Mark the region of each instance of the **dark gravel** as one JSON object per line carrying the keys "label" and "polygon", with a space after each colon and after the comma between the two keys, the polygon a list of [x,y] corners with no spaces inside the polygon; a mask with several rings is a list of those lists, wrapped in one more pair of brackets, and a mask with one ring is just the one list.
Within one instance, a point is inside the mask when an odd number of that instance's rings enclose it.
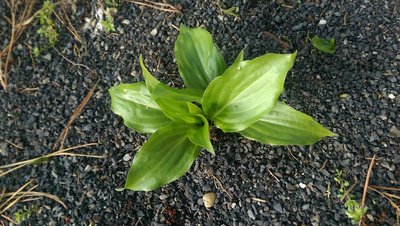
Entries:
{"label": "dark gravel", "polygon": [[[80,153],[104,155],[104,160],[75,157],[53,158],[47,163],[21,169],[0,179],[0,189],[15,190],[31,178],[35,178],[39,186],[36,190],[56,194],[68,205],[67,209],[47,199],[36,203],[40,208],[40,212],[26,221],[23,225],[156,225],[160,224],[191,225],[352,225],[344,212],[344,204],[337,199],[338,187],[333,180],[335,169],[342,169],[347,180],[356,184],[352,194],[361,201],[363,185],[372,154],[378,157],[371,176],[371,184],[400,188],[400,88],[399,84],[400,44],[400,5],[398,1],[337,1],[287,2],[285,6],[276,1],[224,1],[227,6],[239,6],[241,21],[222,13],[213,1],[186,1],[170,1],[184,11],[181,15],[169,14],[124,2],[115,17],[116,34],[94,33],[92,28],[85,28],[86,18],[94,18],[96,1],[79,3],[76,12],[70,12],[71,20],[82,39],[82,43],[75,41],[64,27],[59,25],[60,39],[55,48],[46,51],[33,63],[25,44],[34,46],[44,42],[35,32],[39,25],[35,22],[21,38],[13,52],[14,61],[10,74],[9,92],[0,91],[0,166],[48,153],[76,107],[99,78],[98,88],[83,112],[74,122],[65,144],[71,146],[97,141],[99,146],[82,149]],[[176,87],[182,86],[173,55],[173,45],[178,33],[172,26],[181,23],[191,26],[203,26],[211,32],[230,64],[243,47],[248,60],[268,52],[284,53],[299,50],[296,64],[288,75],[283,99],[292,106],[311,115],[328,128],[337,133],[338,137],[324,140],[310,147],[273,147],[249,141],[235,134],[218,133],[214,146],[217,153],[215,157],[203,152],[187,174],[179,180],[153,192],[114,191],[123,184],[130,165],[129,156],[133,156],[147,138],[125,127],[120,119],[111,112],[107,88],[122,82],[143,81],[138,62],[139,54],[143,54],[146,64],[159,79]],[[369,208],[367,223],[371,225],[395,225],[396,217],[388,202],[375,193],[368,193],[366,204]],[[307,38],[307,33],[325,37],[335,37],[337,54],[327,55],[313,48]],[[9,15],[5,2],[0,0],[0,46],[5,47],[10,30],[2,15]],[[202,195],[211,191],[217,193],[217,201],[212,209],[204,209]],[[60,56],[55,49],[74,62],[88,66],[94,73],[82,67],[72,65]],[[265,32],[274,34],[290,45],[286,47]],[[22,151],[8,144],[5,140],[24,146]],[[211,174],[219,179],[225,189],[221,189]],[[23,88],[39,88],[25,93]],[[329,197],[325,195],[329,184],[331,188]]]}

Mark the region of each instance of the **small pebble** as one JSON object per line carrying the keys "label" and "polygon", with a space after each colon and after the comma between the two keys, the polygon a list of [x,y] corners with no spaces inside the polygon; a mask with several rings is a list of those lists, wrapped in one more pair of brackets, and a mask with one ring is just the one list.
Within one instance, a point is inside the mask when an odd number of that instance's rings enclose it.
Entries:
{"label": "small pebble", "polygon": [[131,156],[129,154],[125,154],[123,158],[124,161],[128,161],[131,160]]}
{"label": "small pebble", "polygon": [[216,194],[214,192],[210,192],[203,195],[203,201],[204,205],[206,208],[210,208],[214,206],[216,198]]}
{"label": "small pebble", "polygon": [[156,28],[154,28],[150,33],[150,35],[155,36],[156,36],[158,32]]}

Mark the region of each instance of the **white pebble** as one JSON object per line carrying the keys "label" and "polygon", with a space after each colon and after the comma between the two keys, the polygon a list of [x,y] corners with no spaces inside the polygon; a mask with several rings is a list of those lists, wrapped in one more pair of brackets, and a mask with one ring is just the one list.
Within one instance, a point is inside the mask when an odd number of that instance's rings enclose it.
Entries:
{"label": "white pebble", "polygon": [[319,21],[319,25],[324,25],[328,22],[326,20],[322,19]]}
{"label": "white pebble", "polygon": [[150,35],[154,36],[157,35],[158,32],[156,28],[154,28],[150,33]]}
{"label": "white pebble", "polygon": [[126,154],[125,156],[124,154],[123,160],[125,161],[129,161],[131,158],[132,157],[128,154]]}
{"label": "white pebble", "polygon": [[395,99],[395,95],[391,94],[388,95],[389,99]]}
{"label": "white pebble", "polygon": [[299,182],[299,186],[303,189],[306,188],[306,184],[300,183]]}

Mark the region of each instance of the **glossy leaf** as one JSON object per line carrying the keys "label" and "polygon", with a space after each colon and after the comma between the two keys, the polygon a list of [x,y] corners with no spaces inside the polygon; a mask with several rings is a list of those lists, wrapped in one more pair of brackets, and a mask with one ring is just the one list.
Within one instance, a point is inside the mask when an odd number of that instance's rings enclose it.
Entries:
{"label": "glossy leaf", "polygon": [[327,136],[335,136],[335,134],[325,128],[311,117],[279,101],[278,101],[272,110],[272,111],[266,114],[259,120],[248,128],[240,132],[244,137],[262,142],[263,143],[274,145],[310,145]]}
{"label": "glossy leaf", "polygon": [[201,28],[189,28],[181,24],[179,34],[176,41],[174,50],[178,65],[179,72],[184,81],[184,82],[187,87],[203,91],[207,88],[208,84],[216,77],[222,74],[226,68],[226,64],[223,57],[213,42],[211,34],[207,31]]}
{"label": "glossy leaf", "polygon": [[187,172],[197,156],[198,156],[200,147],[191,142],[188,137],[188,128],[184,126],[172,123],[172,124],[160,129],[152,135],[149,139],[141,148],[135,156],[128,174],[125,186],[126,189],[141,191],[150,191],[158,188],[179,178]]}
{"label": "glossy leaf", "polygon": [[196,116],[202,119],[203,125],[197,127],[193,127],[189,133],[189,138],[192,142],[193,143],[204,148],[209,152],[215,156],[215,152],[211,143],[210,138],[209,128],[209,124],[207,120],[203,115],[199,114]]}
{"label": "glossy leaf", "polygon": [[319,50],[326,53],[333,54],[334,54],[336,50],[334,38],[332,38],[329,40],[323,38],[317,37],[319,36],[314,36],[311,40],[312,45]]}
{"label": "glossy leaf", "polygon": [[[197,106],[189,102],[177,101],[173,99],[167,98],[157,98],[155,100],[161,109],[164,114],[170,119],[175,122],[180,123],[184,123],[197,125],[202,124],[202,121],[200,117],[199,117],[195,114],[190,112],[191,108],[197,107]],[[194,105],[192,106],[189,109],[189,105]]]}
{"label": "glossy leaf", "polygon": [[141,83],[129,84],[123,84],[109,88],[109,92],[111,97],[111,108],[114,113],[122,117],[126,126],[142,133],[152,133],[160,128],[165,126],[171,122],[162,112],[157,104],[150,98],[150,94],[144,83],[140,82]]}
{"label": "glossy leaf", "polygon": [[240,56],[238,61],[225,71],[223,75],[213,80],[205,92],[203,98],[203,109],[207,116],[207,118],[213,120],[216,126],[226,132],[237,132],[245,129],[254,123],[272,109],[283,89],[284,81],[287,73],[293,65],[297,52],[290,54],[266,54],[252,60],[244,61],[240,62]]}
{"label": "glossy leaf", "polygon": [[187,88],[183,89],[175,89],[168,86],[162,83],[158,84],[152,93],[152,98],[156,99],[161,97],[162,98],[167,98],[179,101],[192,102],[196,102],[201,104],[202,100],[202,92],[197,90]]}
{"label": "glossy leaf", "polygon": [[188,89],[190,88],[182,89],[175,89],[164,84],[157,80],[148,70],[144,65],[142,55],[140,55],[140,64],[147,87],[151,94],[151,97],[154,99],[158,97],[162,97],[171,98],[176,100],[187,101],[191,102],[194,101],[200,103],[201,103],[202,99],[202,92],[194,89]]}

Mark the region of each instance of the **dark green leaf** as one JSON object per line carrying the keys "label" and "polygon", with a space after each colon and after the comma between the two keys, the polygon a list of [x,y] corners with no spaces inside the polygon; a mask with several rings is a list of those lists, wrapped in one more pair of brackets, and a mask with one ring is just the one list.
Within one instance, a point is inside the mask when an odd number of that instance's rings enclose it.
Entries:
{"label": "dark green leaf", "polygon": [[210,139],[209,128],[209,124],[207,120],[203,115],[199,114],[197,116],[202,119],[203,125],[201,126],[193,127],[189,134],[189,138],[192,142],[193,143],[204,148],[209,152],[215,156],[215,152],[211,143]]}
{"label": "dark green leaf", "polygon": [[254,123],[272,109],[283,89],[284,81],[287,73],[293,65],[297,52],[290,54],[266,54],[252,60],[244,61],[240,62],[240,55],[236,63],[227,69],[222,76],[218,77],[212,81],[203,96],[203,109],[209,119],[213,120],[216,126],[226,132],[237,132],[245,129]]}
{"label": "dark green leaf", "polygon": [[111,97],[111,108],[114,113],[121,116],[124,120],[124,124],[129,127],[142,133],[152,133],[162,127],[166,126],[170,121],[162,112],[156,102],[150,98],[150,94],[144,83],[140,82],[141,83],[129,84],[123,84],[109,88],[109,92]]}
{"label": "dark green leaf", "polygon": [[290,107],[282,102],[278,101],[272,110],[272,111],[266,114],[259,120],[248,128],[240,132],[244,137],[262,142],[263,143],[275,145],[310,145],[318,141],[325,136],[334,136],[337,135],[328,130],[318,123],[311,117]]}
{"label": "dark green leaf", "polygon": [[150,191],[158,188],[179,178],[187,172],[197,156],[198,156],[200,147],[194,144],[189,140],[188,135],[189,129],[185,126],[174,124],[170,124],[154,133],[149,139],[141,148],[136,155],[129,171],[125,187],[127,189],[142,191]]}
{"label": "dark green leaf", "polygon": [[208,84],[216,77],[222,74],[226,68],[226,64],[222,56],[216,46],[214,45],[211,34],[207,31],[201,28],[189,28],[183,25],[180,26],[180,31],[175,44],[175,55],[177,60],[179,73],[183,79],[185,84],[187,87],[203,91],[207,88]]}
{"label": "dark green leaf", "polygon": [[323,38],[317,37],[319,36],[314,36],[311,40],[312,45],[319,50],[326,53],[333,54],[334,54],[336,50],[334,40],[334,38],[332,38],[329,40]]}

